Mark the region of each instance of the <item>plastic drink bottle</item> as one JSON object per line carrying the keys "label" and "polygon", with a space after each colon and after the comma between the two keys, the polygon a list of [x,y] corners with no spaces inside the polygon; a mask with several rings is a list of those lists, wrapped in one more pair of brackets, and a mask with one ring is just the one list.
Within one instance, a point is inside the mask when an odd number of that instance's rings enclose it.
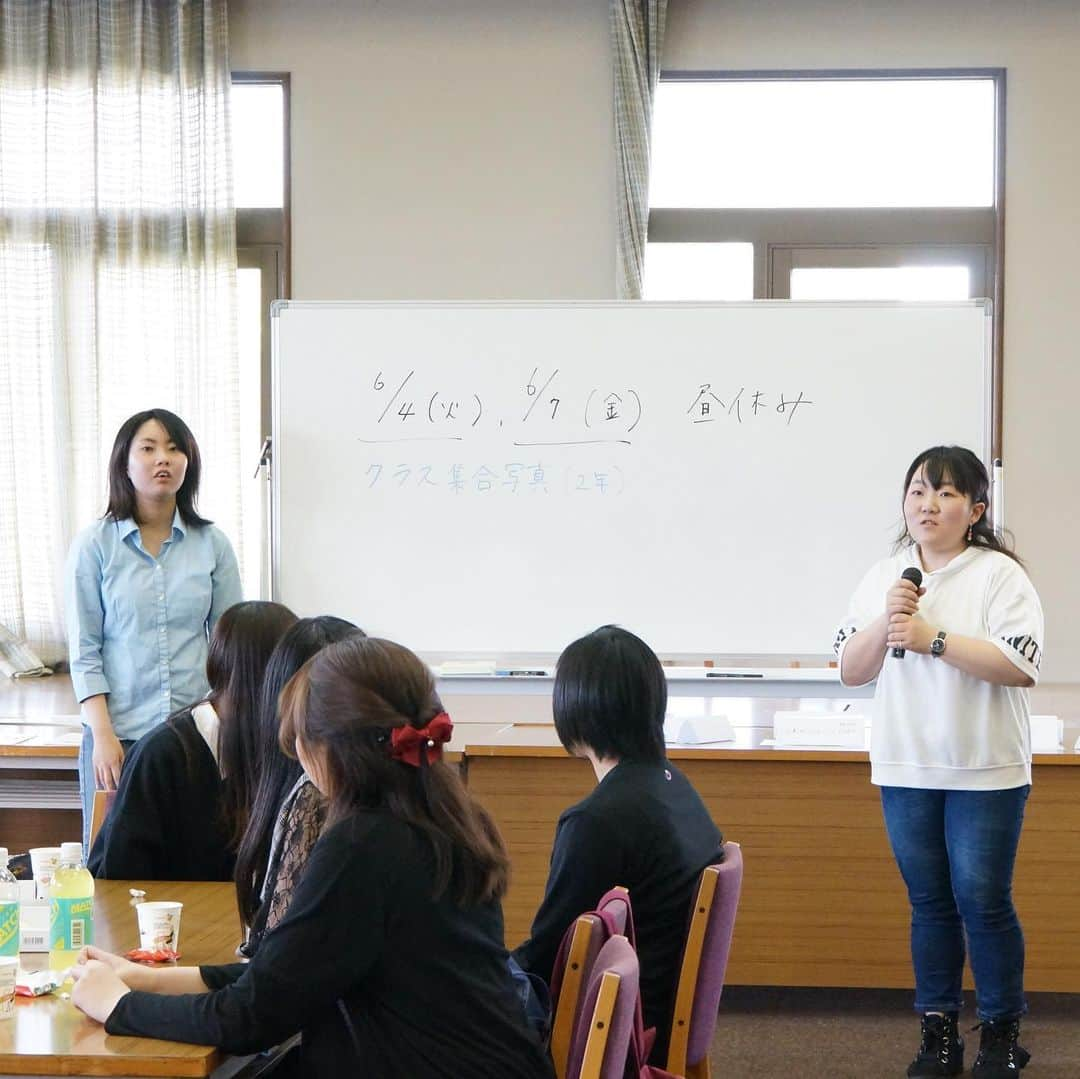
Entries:
{"label": "plastic drink bottle", "polygon": [[93,943],[94,880],[83,862],[81,842],[70,842],[61,844],[61,859],[49,888],[50,908],[50,935],[49,968],[56,971],[63,971],[74,965],[82,947]]}
{"label": "plastic drink bottle", "polygon": [[8,868],[8,850],[0,846],[0,957],[17,957],[19,953],[19,898],[18,883]]}

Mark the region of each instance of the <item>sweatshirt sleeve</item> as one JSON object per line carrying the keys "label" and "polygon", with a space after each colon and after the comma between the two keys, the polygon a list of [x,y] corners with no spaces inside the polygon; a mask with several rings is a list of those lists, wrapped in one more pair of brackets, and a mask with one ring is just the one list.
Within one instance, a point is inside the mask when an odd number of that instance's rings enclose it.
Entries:
{"label": "sweatshirt sleeve", "polygon": [[105,1023],[109,1034],[161,1037],[184,1042],[216,1046],[229,1053],[251,1053],[280,1043],[335,1006],[335,1002],[365,978],[380,957],[388,919],[392,917],[393,873],[391,851],[367,852],[330,834],[315,847],[286,918],[264,939],[255,957],[233,981],[235,967],[207,968],[208,981],[217,988],[208,993],[172,996],[133,991],[122,998]]}
{"label": "sweatshirt sleeve", "polygon": [[603,894],[621,880],[624,872],[622,849],[617,836],[604,822],[588,812],[571,809],[560,819],[555,838],[545,894],[532,926],[529,938],[514,951],[513,956],[522,967],[549,982],[563,935],[578,916],[595,908]]}
{"label": "sweatshirt sleeve", "polygon": [[888,586],[883,581],[882,563],[873,566],[863,577],[849,601],[847,611],[834,636],[833,648],[838,661],[842,661],[843,653],[847,643],[854,634],[866,626],[885,611],[885,592]]}
{"label": "sweatshirt sleeve", "polygon": [[1044,618],[1040,600],[1028,576],[1018,564],[1009,560],[1003,562],[1000,570],[991,579],[987,597],[987,623],[990,639],[1015,666],[1034,681],[1038,681],[1042,655],[1044,634]]}

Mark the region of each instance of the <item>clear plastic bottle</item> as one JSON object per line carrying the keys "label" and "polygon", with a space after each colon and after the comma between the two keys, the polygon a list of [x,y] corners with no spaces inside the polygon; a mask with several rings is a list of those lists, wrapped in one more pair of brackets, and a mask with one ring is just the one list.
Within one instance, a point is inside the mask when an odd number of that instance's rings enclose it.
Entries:
{"label": "clear plastic bottle", "polygon": [[0,957],[19,956],[19,896],[18,883],[8,868],[8,850],[0,846]]}
{"label": "clear plastic bottle", "polygon": [[81,842],[62,843],[60,862],[49,888],[50,908],[50,940],[49,967],[55,971],[63,971],[73,966],[82,947],[93,943],[94,879],[83,863]]}

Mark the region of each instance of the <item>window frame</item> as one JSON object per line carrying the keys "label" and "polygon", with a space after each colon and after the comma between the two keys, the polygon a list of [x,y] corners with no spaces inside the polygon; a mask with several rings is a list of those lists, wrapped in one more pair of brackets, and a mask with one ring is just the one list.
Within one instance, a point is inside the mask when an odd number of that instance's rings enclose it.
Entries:
{"label": "window frame", "polygon": [[[283,111],[283,183],[281,208],[251,207],[236,207],[236,244],[238,269],[257,269],[260,273],[261,303],[263,314],[260,338],[260,423],[263,439],[271,434],[272,412],[270,308],[273,301],[291,297],[292,220],[291,215],[291,81],[289,72],[253,71],[232,71],[232,84],[278,85],[282,88]],[[270,596],[269,502],[264,496],[263,505],[266,526],[260,549],[260,579],[262,596]],[[245,460],[241,466],[245,472],[250,465]]]}
{"label": "window frame", "polygon": [[1004,314],[1004,258],[1006,101],[1006,69],[987,68],[837,69],[793,70],[768,69],[736,71],[662,70],[660,82],[943,80],[989,79],[994,85],[995,128],[993,202],[990,207],[902,208],[678,208],[650,208],[647,242],[751,242],[754,246],[754,299],[786,298],[790,292],[790,268],[811,251],[823,258],[834,251],[837,261],[815,264],[847,266],[879,249],[882,260],[874,265],[893,265],[925,261],[923,256],[946,249],[963,251],[965,264],[983,267],[993,308],[992,351],[992,454],[1001,457]]}

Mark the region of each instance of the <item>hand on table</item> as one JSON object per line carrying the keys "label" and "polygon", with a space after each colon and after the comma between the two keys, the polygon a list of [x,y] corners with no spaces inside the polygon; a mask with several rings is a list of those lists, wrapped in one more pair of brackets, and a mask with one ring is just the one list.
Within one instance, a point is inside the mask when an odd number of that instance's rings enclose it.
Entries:
{"label": "hand on table", "polygon": [[[70,970],[74,982],[71,997],[73,1003],[88,1016],[104,1024],[121,998],[131,991],[114,968],[101,959],[88,959],[84,962],[80,955],[80,962]],[[127,961],[104,953],[100,953],[123,963]]]}

